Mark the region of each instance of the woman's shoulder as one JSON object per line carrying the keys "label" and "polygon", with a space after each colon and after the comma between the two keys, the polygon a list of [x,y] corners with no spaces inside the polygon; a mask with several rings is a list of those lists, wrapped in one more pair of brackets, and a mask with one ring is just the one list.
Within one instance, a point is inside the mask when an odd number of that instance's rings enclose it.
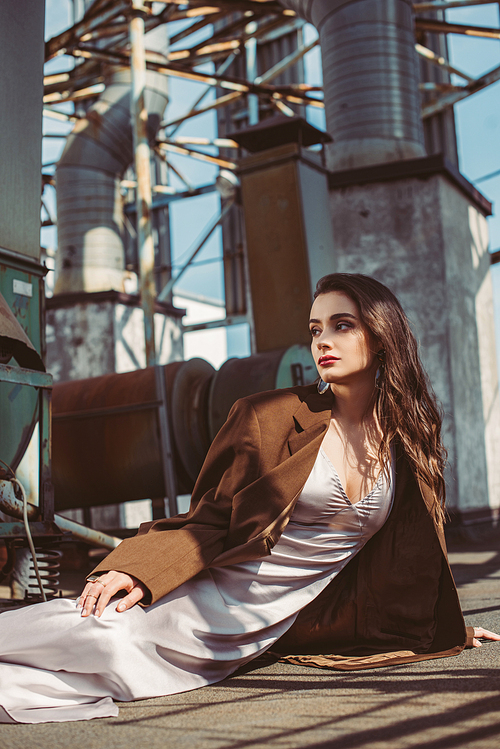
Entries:
{"label": "woman's shoulder", "polygon": [[240,399],[236,402],[235,406],[243,408],[250,407],[259,415],[269,412],[271,414],[278,412],[288,412],[292,414],[305,402],[317,393],[316,384],[304,386],[298,386],[260,392],[248,395]]}

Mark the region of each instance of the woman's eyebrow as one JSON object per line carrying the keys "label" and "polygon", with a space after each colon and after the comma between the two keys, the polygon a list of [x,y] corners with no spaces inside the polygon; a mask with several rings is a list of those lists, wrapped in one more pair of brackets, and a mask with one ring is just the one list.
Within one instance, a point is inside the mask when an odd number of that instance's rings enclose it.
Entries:
{"label": "woman's eyebrow", "polygon": [[[345,317],[349,317],[353,319],[357,319],[353,314],[346,312],[342,312],[344,313],[337,313],[330,316],[329,320],[333,321],[339,318]],[[314,323],[318,323],[322,322],[318,319],[313,318],[309,320],[309,324]]]}

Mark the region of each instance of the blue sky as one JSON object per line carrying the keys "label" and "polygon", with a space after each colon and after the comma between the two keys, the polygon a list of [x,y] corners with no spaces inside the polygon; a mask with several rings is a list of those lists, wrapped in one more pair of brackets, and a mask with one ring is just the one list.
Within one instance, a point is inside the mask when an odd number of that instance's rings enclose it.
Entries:
{"label": "blue sky", "polygon": [[[460,166],[462,172],[494,205],[494,215],[489,219],[490,249],[500,249],[500,218],[497,207],[500,203],[500,174],[486,181],[475,182],[482,177],[500,169],[500,81],[455,105]],[[171,229],[174,265],[180,267],[191,246],[208,222],[219,211],[219,201],[216,193],[175,202],[171,210]],[[221,231],[217,229],[198,256],[195,265],[184,274],[180,284],[181,288],[219,299],[223,298]],[[459,35],[449,35],[450,58],[456,66],[475,78],[500,65],[500,41]],[[204,85],[170,78],[170,100],[166,116],[169,121],[181,116],[205,89]],[[447,20],[482,26],[499,26],[499,4],[448,10]],[[46,0],[46,37],[50,38],[71,25],[71,0]],[[172,161],[195,186],[214,182],[217,167],[180,156],[173,156]],[[214,112],[187,121],[179,130],[178,135],[216,136],[216,117]],[[307,80],[311,83],[319,83],[321,78],[320,49],[315,47],[305,58]],[[247,336],[240,327],[229,331],[229,348],[232,355],[244,355],[247,348]],[[57,161],[64,144],[62,140],[44,139],[43,164]],[[495,292],[498,350],[500,363],[500,263],[492,268]],[[46,66],[46,73],[62,71],[73,66],[72,58],[58,57]],[[69,125],[44,117],[44,133],[68,133]],[[325,127],[324,114],[320,109],[309,107],[308,118],[321,129]],[[42,245],[55,247],[57,241],[55,228],[42,230]],[[55,213],[55,195],[53,189],[47,188],[45,196],[50,209]],[[311,25],[305,28],[305,42],[315,39],[316,31]],[[212,89],[204,100],[208,103],[215,95]],[[180,184],[174,176],[172,184]]]}

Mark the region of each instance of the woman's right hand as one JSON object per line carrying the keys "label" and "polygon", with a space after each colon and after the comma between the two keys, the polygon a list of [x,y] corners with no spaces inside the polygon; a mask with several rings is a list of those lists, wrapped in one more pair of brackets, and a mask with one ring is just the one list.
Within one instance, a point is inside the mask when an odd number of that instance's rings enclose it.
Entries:
{"label": "woman's right hand", "polygon": [[123,590],[128,594],[120,600],[116,608],[118,612],[126,611],[142,599],[146,592],[146,588],[134,577],[125,573],[114,571],[110,571],[87,583],[80,597],[77,601],[77,608],[81,608],[81,617],[89,616],[93,610],[96,617],[100,617],[112,597]]}

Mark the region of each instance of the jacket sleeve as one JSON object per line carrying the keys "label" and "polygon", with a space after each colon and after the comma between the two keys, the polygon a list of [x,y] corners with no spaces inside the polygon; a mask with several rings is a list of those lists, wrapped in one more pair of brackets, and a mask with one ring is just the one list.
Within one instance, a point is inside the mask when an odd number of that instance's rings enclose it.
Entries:
{"label": "jacket sleeve", "polygon": [[92,574],[114,570],[133,575],[148,588],[151,597],[145,599],[145,603],[153,603],[208,566],[212,560],[224,550],[234,499],[241,490],[258,478],[260,465],[260,428],[254,408],[250,401],[243,399],[234,404],[226,421],[211,446],[193,491],[190,509],[187,514],[143,524],[135,537],[125,540],[98,565]]}

